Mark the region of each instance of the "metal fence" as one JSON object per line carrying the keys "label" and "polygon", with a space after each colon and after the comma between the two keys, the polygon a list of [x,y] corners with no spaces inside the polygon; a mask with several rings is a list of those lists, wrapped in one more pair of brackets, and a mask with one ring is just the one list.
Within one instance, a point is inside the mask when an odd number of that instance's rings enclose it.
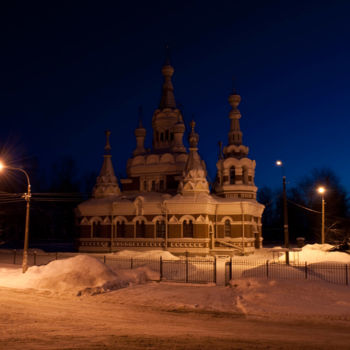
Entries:
{"label": "metal fence", "polygon": [[[112,268],[125,269],[134,269],[140,267],[147,267],[152,270],[159,273],[159,280],[166,281],[189,283],[216,283],[217,279],[217,273],[225,273],[225,279],[227,284],[230,280],[245,278],[260,278],[282,280],[312,280],[323,281],[336,284],[349,285],[350,273],[350,268],[349,264],[334,263],[298,263],[293,262],[289,264],[274,260],[256,260],[236,258],[227,259],[225,265],[225,271],[219,271],[217,268],[217,262],[216,258],[201,258],[183,257],[176,260],[172,260],[157,258],[117,257],[112,254],[105,255],[101,254],[90,254]],[[78,253],[46,253],[44,252],[28,251],[28,266],[44,265],[54,260],[64,259],[78,255]],[[7,264],[15,264],[20,265],[22,262],[22,251],[11,250],[3,251],[0,250],[0,263]]]}
{"label": "metal fence", "polygon": [[[135,269],[139,267],[146,267],[154,271],[159,273],[159,280],[164,281],[168,281],[190,283],[216,283],[216,258],[200,258],[184,257],[177,260],[171,260],[159,258],[120,257],[112,255],[90,254],[111,268],[124,269]],[[54,260],[64,259],[78,255],[78,253],[46,253],[44,252],[28,251],[28,266],[34,266],[45,265]],[[21,265],[22,261],[22,251],[0,251],[0,263]]]}
{"label": "metal fence", "polygon": [[226,281],[243,278],[261,278],[281,280],[315,280],[338,284],[349,285],[350,274],[349,264],[335,263],[306,263],[308,262],[287,264],[283,262],[266,260],[238,260],[230,259],[230,261],[226,263]]}

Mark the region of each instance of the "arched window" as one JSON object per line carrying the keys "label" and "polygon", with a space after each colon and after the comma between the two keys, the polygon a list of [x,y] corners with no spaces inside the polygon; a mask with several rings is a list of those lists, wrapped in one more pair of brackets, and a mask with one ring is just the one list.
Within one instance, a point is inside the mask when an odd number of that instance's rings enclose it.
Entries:
{"label": "arched window", "polygon": [[230,184],[235,184],[235,168],[233,165],[230,169],[230,175],[229,173],[230,179]]}
{"label": "arched window", "polygon": [[230,237],[231,235],[231,224],[229,220],[225,220],[224,227],[224,233],[225,237]]}
{"label": "arched window", "polygon": [[101,237],[102,233],[102,229],[101,222],[99,221],[94,221],[92,225],[92,233],[93,237]]}
{"label": "arched window", "polygon": [[249,183],[248,174],[248,170],[245,166],[243,169],[243,182],[244,184],[248,184]]}
{"label": "arched window", "polygon": [[159,238],[165,238],[165,232],[166,230],[165,221],[161,220],[158,220],[156,223],[156,237]]}
{"label": "arched window", "polygon": [[164,134],[163,131],[160,135],[160,141],[164,141]]}
{"label": "arched window", "polygon": [[174,139],[174,134],[175,133],[171,132],[170,137],[170,141],[173,141]]}
{"label": "arched window", "polygon": [[183,225],[183,237],[186,238],[193,238],[193,224],[192,220],[186,221],[188,220],[184,220]]}
{"label": "arched window", "polygon": [[164,190],[164,180],[160,180],[159,185],[159,190],[162,191]]}
{"label": "arched window", "polygon": [[137,238],[141,238],[145,237],[145,222],[143,221],[137,221],[136,224],[136,236]]}
{"label": "arched window", "polygon": [[166,130],[165,133],[165,140],[168,141],[169,139],[169,130]]}
{"label": "arched window", "polygon": [[117,222],[117,229],[116,236],[119,238],[125,238],[125,223],[124,221],[122,222]]}

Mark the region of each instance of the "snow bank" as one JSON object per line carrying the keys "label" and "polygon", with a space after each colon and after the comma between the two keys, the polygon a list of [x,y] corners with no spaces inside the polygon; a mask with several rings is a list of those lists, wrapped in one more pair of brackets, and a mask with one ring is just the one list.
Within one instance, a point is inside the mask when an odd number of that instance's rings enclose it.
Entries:
{"label": "snow bank", "polygon": [[119,252],[113,253],[113,256],[127,258],[136,258],[143,259],[147,260],[158,259],[161,257],[166,260],[179,260],[179,257],[175,256],[169,252],[167,251],[160,250],[142,251],[124,250]]}
{"label": "snow bank", "polygon": [[[334,251],[329,251],[335,247],[328,244],[309,244],[304,246],[300,252],[295,254],[291,254],[290,258],[292,261],[297,259],[301,262],[314,263],[320,262],[339,263],[350,264],[350,254],[342,252]],[[278,258],[281,261],[285,261],[285,254]]]}
{"label": "snow bank", "polygon": [[244,314],[279,314],[287,317],[292,314],[307,315],[343,315],[350,316],[350,298],[349,287],[313,281],[306,281],[301,280],[285,281],[267,280],[250,278],[230,281],[230,285],[235,292],[234,303],[238,310]]}
{"label": "snow bank", "polygon": [[25,288],[43,289],[56,292],[73,293],[78,295],[87,294],[95,294],[126,287],[132,284],[144,283],[149,280],[153,279],[157,279],[157,274],[144,267],[128,271],[113,270],[95,258],[87,255],[81,255],[71,258],[54,261],[44,266],[34,266],[29,268],[25,274],[22,273],[20,268],[14,268],[4,267],[0,268],[0,286],[24,289]]}

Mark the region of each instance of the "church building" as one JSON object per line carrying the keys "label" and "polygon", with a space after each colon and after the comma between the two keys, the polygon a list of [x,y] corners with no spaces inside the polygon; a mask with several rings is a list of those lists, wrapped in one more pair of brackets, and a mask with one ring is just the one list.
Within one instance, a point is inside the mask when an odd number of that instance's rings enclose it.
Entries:
{"label": "church building", "polygon": [[229,96],[228,100],[231,107],[229,114],[230,125],[228,135],[228,144],[221,150],[217,165],[217,176],[214,184],[210,186],[207,179],[206,165],[198,153],[199,137],[195,130],[194,120],[189,126],[187,150],[183,143],[186,128],[181,111],[177,108],[172,81],[174,70],[168,59],[162,68],[163,82],[161,99],[159,106],[154,112],[152,120],[152,146],[150,150],[145,149],[146,130],[141,122],[135,131],[136,147],[126,166],[127,178],[118,180],[113,169],[110,141],[110,132],[106,131],[106,143],[103,164],[92,193],[92,198],[80,204],[76,210],[79,233],[76,241],[78,250],[82,252],[111,252],[123,250],[166,250],[175,254],[208,255],[228,255],[252,253],[262,245],[261,228],[261,218],[264,206],[256,201],[257,188],[254,183],[255,161],[248,158],[249,147],[243,145],[239,119],[241,115],[238,109],[241,98],[236,92]]}

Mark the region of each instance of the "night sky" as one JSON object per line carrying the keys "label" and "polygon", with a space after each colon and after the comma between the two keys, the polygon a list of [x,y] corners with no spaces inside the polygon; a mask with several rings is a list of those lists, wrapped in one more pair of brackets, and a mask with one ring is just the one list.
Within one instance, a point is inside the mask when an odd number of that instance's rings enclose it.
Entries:
{"label": "night sky", "polygon": [[350,190],[349,136],[350,56],[350,3],[346,1],[212,1],[208,6],[202,1],[190,1],[56,2],[5,1],[1,4],[0,15],[1,50],[0,59],[0,113],[1,119],[0,142],[8,151],[7,159],[18,166],[30,157],[37,158],[42,169],[48,169],[57,159],[69,155],[77,161],[79,176],[91,171],[100,171],[104,144],[104,130],[110,129],[113,159],[117,176],[124,176],[127,161],[135,147],[134,130],[138,123],[138,107],[143,107],[143,123],[147,129],[146,146],[151,147],[151,122],[153,111],[158,107],[162,82],[161,67],[164,61],[164,47],[167,42],[171,49],[171,62],[175,69],[173,80],[177,103],[181,105],[187,125],[193,117],[197,123],[196,129],[200,136],[199,152],[207,164],[210,179],[214,180],[219,140],[227,143],[229,105],[227,101],[233,85],[242,98],[240,109],[244,144],[250,147],[249,157],[256,160],[256,185],[278,187],[281,183],[281,171],[274,166],[275,159],[282,159],[285,163],[288,182],[291,186],[313,169],[327,166],[334,170],[346,188]]}

